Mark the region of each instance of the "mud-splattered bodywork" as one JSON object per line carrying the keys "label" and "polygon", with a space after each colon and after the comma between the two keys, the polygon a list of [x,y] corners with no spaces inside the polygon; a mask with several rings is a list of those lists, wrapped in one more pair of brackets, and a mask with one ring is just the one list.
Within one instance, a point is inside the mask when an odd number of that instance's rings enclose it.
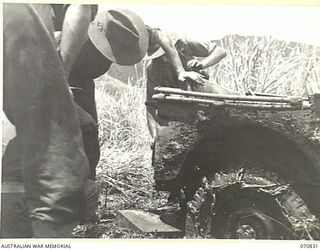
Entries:
{"label": "mud-splattered bodywork", "polygon": [[280,102],[269,105],[265,102],[255,101],[233,101],[229,98],[227,102],[222,98],[200,98],[189,96],[185,94],[180,95],[167,93],[161,95],[161,91],[155,98],[158,114],[157,136],[154,150],[153,163],[155,173],[154,177],[159,190],[170,190],[175,187],[175,182],[179,180],[182,185],[196,181],[196,177],[207,171],[218,172],[228,168],[238,168],[265,169],[269,172],[277,173],[282,179],[293,185],[305,200],[311,203],[310,208],[319,215],[320,206],[320,122],[317,116],[317,110],[312,103],[314,98],[310,98],[311,102],[285,103]]}

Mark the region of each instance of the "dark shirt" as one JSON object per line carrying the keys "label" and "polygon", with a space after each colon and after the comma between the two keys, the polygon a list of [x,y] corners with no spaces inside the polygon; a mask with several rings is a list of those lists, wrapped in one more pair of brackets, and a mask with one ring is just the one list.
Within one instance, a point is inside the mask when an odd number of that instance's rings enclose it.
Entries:
{"label": "dark shirt", "polygon": [[82,88],[84,84],[88,81],[95,79],[104,74],[110,67],[112,62],[110,61],[96,49],[92,42],[91,43],[90,38],[82,47],[80,51],[79,55],[72,68],[70,73],[69,82],[70,86]]}
{"label": "dark shirt", "polygon": [[73,91],[75,101],[87,112],[97,121],[97,114],[95,102],[94,85],[94,80],[108,71],[112,63],[103,55],[97,50],[93,44],[89,39],[82,47],[78,57],[73,66],[69,76],[69,85],[75,88]]}

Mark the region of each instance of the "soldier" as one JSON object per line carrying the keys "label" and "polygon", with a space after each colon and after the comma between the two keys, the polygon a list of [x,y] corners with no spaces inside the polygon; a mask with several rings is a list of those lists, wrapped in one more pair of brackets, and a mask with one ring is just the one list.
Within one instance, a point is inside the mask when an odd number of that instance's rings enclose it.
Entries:
{"label": "soldier", "polygon": [[145,25],[139,16],[131,11],[123,9],[118,9],[101,12],[97,15],[95,20],[90,24],[88,33],[89,38],[84,44],[76,61],[71,70],[69,78],[69,83],[73,90],[75,102],[86,112],[81,112],[82,133],[84,142],[85,151],[88,157],[90,165],[89,179],[95,180],[96,174],[96,167],[99,160],[100,152],[99,144],[98,140],[97,115],[95,100],[95,87],[94,80],[108,71],[112,63],[116,63],[120,65],[132,65],[137,63],[145,56],[148,45],[148,34]]}
{"label": "soldier", "polygon": [[[155,120],[156,116],[156,108],[148,104],[152,103],[152,96],[154,93],[154,88],[159,86],[168,87],[192,88],[194,91],[202,84],[207,83],[205,79],[207,78],[202,70],[218,63],[227,55],[224,49],[213,42],[201,41],[192,38],[188,36],[184,36],[176,33],[166,32],[154,28],[148,27],[150,42],[148,52],[148,58],[152,60],[147,69],[147,120],[150,133],[153,139],[156,137],[156,124]],[[167,44],[171,52],[171,56],[162,49],[162,44]],[[211,87],[209,91],[215,91]]]}
{"label": "soldier", "polygon": [[88,162],[83,150],[83,145],[79,123],[71,96],[67,86],[66,72],[77,56],[79,50],[85,39],[90,21],[95,16],[90,5],[72,5],[66,10],[63,25],[64,40],[60,59],[53,40],[54,27],[52,6],[48,5],[11,4],[4,4],[4,79],[3,94],[5,114],[16,129],[16,136],[9,144],[3,157],[1,217],[1,237],[70,237],[73,228],[83,216],[85,209],[84,188],[88,171]]}

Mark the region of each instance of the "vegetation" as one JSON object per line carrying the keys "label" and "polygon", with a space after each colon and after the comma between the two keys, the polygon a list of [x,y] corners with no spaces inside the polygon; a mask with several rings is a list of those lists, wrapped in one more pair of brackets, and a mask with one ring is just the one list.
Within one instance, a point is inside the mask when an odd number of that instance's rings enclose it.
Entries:
{"label": "vegetation", "polygon": [[124,91],[113,93],[106,91],[103,83],[98,84],[97,89],[97,98],[99,118],[101,157],[97,170],[97,180],[102,190],[102,196],[100,216],[104,216],[107,211],[128,208],[137,208],[146,209],[151,208],[155,205],[153,199],[158,199],[154,196],[156,194],[153,188],[153,170],[151,164],[151,142],[146,120],[146,113],[144,104],[145,100],[145,77],[134,83],[134,86],[129,79],[128,86]]}
{"label": "vegetation", "polygon": [[266,93],[298,96],[311,94],[313,91],[310,87],[316,84],[320,84],[320,48],[300,43],[279,41],[269,37],[243,37],[236,35],[230,35],[216,42],[226,49],[228,56],[220,63],[209,70],[211,78],[216,80],[218,84],[225,86],[237,91],[242,94],[249,92]]}

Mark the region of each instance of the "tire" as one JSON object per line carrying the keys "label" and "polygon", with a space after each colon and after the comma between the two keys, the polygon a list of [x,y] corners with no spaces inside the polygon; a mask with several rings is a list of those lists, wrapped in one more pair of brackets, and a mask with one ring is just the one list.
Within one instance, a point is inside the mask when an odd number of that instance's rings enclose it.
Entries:
{"label": "tire", "polygon": [[217,173],[213,176],[208,175],[202,179],[202,183],[196,192],[192,200],[188,202],[188,207],[186,223],[186,236],[189,238],[210,238],[235,239],[319,239],[319,230],[320,226],[319,221],[310,211],[301,197],[294,191],[292,186],[282,181],[276,174],[263,171],[238,169],[222,173]]}

